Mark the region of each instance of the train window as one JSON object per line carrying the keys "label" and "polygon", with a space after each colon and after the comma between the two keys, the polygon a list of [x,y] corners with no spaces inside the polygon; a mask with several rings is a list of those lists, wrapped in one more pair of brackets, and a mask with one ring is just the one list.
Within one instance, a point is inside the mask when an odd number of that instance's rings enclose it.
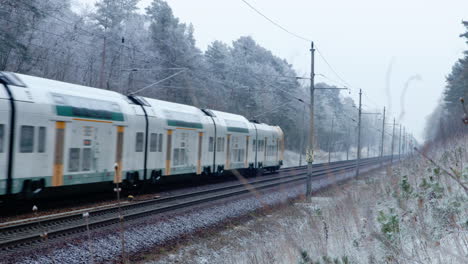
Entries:
{"label": "train window", "polygon": [[92,158],[91,152],[91,148],[83,148],[82,168],[82,171],[89,171],[91,170]]}
{"label": "train window", "polygon": [[188,161],[186,153],[186,149],[184,148],[177,148],[175,149],[174,150],[174,166],[186,165],[187,161]]}
{"label": "train window", "polygon": [[218,137],[217,140],[217,144],[216,142],[217,148],[217,152],[224,152],[224,146],[225,138],[223,137]]}
{"label": "train window", "polygon": [[211,152],[215,151],[214,150],[214,137],[209,137],[209,147],[208,151]]}
{"label": "train window", "polygon": [[240,162],[242,162],[244,160],[245,150],[243,149],[239,149],[238,153],[238,157],[237,161]]}
{"label": "train window", "polygon": [[233,149],[232,152],[233,153],[232,157],[232,161],[235,162],[243,162],[244,160],[245,150],[243,149]]}
{"label": "train window", "polygon": [[39,153],[43,153],[45,152],[45,148],[46,144],[45,145],[46,137],[46,127],[39,127],[38,138],[38,151]]}
{"label": "train window", "polygon": [[2,124],[0,124],[0,153],[3,153],[4,152],[3,148],[4,142],[4,125]]}
{"label": "train window", "polygon": [[158,139],[158,152],[162,152],[163,140],[163,134],[159,134]]}
{"label": "train window", "polygon": [[138,152],[143,152],[143,143],[144,133],[142,132],[137,132],[136,135],[136,140],[135,151]]}
{"label": "train window", "polygon": [[187,165],[188,163],[188,158],[187,154],[188,142],[189,136],[188,138],[188,133],[183,132],[176,136],[176,139],[178,139],[178,143],[174,144],[175,148],[174,149],[174,154],[173,158],[174,162],[173,165],[176,166]]}
{"label": "train window", "polygon": [[271,146],[267,146],[267,156],[273,156],[273,147]]}
{"label": "train window", "polygon": [[232,151],[231,160],[234,162],[242,162],[244,158],[245,151],[239,144],[239,137],[233,136],[231,141]]}
{"label": "train window", "polygon": [[255,151],[256,149],[256,141],[254,138],[252,146],[252,151]]}
{"label": "train window", "polygon": [[20,145],[20,152],[23,153],[32,153],[34,148],[33,149],[34,143],[34,127],[32,126],[21,126]]}
{"label": "train window", "polygon": [[179,165],[179,149],[174,149],[173,165],[175,166]]}
{"label": "train window", "polygon": [[71,172],[75,172],[79,171],[80,155],[80,148],[70,148],[69,153],[69,162],[68,171]]}
{"label": "train window", "polygon": [[150,140],[150,152],[156,152],[157,150],[157,144],[158,138],[158,134],[155,133],[151,133]]}

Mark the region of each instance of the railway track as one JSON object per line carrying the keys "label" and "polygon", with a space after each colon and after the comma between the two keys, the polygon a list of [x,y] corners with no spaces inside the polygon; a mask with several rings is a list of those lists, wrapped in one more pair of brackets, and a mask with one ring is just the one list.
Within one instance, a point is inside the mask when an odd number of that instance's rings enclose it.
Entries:
{"label": "railway track", "polygon": [[[278,177],[260,178],[243,183],[228,184],[220,187],[154,199],[126,203],[116,206],[77,211],[5,223],[0,228],[0,252],[6,253],[18,251],[25,247],[29,247],[39,244],[44,240],[46,235],[48,241],[58,239],[68,235],[85,232],[88,228],[93,230],[119,223],[119,209],[126,221],[142,218],[146,216],[161,213],[236,196],[246,194],[254,190],[261,190],[306,180],[306,166],[295,167],[282,169]],[[314,165],[313,177],[317,178],[324,177],[329,174],[348,172],[355,168],[355,160]],[[361,166],[372,165],[382,161],[378,158],[370,158],[361,160]],[[87,225],[83,216],[85,212],[89,215]]]}

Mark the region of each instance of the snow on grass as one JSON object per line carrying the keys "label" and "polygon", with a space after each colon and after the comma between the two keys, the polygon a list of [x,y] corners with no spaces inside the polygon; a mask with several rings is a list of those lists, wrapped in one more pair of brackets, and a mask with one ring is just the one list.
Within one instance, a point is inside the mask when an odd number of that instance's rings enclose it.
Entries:
{"label": "snow on grass", "polygon": [[170,263],[301,263],[305,264],[322,263],[468,263],[468,203],[467,192],[464,188],[468,183],[468,158],[466,138],[461,138],[444,145],[434,146],[423,154],[432,159],[434,163],[416,153],[413,158],[366,178],[350,182],[344,186],[332,188],[316,195],[310,203],[297,203],[265,216],[227,228],[221,233],[198,237],[184,246],[179,247],[176,252],[154,256],[154,260],[142,262],[151,264]]}
{"label": "snow on grass", "polygon": [[[299,153],[289,150],[285,150],[284,157],[284,167],[292,167],[299,166],[299,161],[302,160],[301,165],[307,165],[304,153],[301,159]],[[316,150],[314,154],[314,163],[324,163],[328,162],[328,152],[321,150]],[[333,162],[334,161],[346,160],[347,158],[346,152],[332,152],[329,159]],[[351,148],[348,154],[348,159],[353,160],[351,159],[356,159],[356,149]],[[367,151],[364,147],[361,153],[362,153],[362,158],[367,158]],[[376,153],[368,153],[372,155]]]}

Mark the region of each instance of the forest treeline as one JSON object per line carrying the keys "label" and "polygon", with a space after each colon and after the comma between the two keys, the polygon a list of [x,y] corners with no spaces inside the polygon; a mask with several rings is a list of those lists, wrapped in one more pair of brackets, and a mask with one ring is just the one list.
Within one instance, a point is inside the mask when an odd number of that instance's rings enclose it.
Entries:
{"label": "forest treeline", "polygon": [[[128,94],[153,85],[137,94],[149,97],[240,114],[258,121],[281,126],[285,132],[288,149],[299,150],[301,142],[307,142],[305,136],[308,129],[309,111],[309,94],[308,81],[302,83],[295,78],[298,74],[286,60],[275,56],[272,52],[261,46],[251,36],[243,36],[229,44],[214,40],[204,52],[196,46],[193,25],[181,22],[173,13],[172,9],[165,1],[155,0],[142,11],[137,8],[138,0],[99,0],[91,10],[77,12],[72,10],[71,0],[0,0],[0,70],[22,73],[115,91]],[[343,151],[356,146],[356,129],[357,111],[354,101],[337,90],[319,90],[316,94],[316,145],[323,150]],[[363,116],[363,147],[370,146],[375,153],[379,147],[380,134],[376,117]],[[173,75],[173,77],[163,82],[153,83]],[[318,82],[317,87],[330,85]]]}
{"label": "forest treeline", "polygon": [[[428,118],[426,126],[426,139],[433,141],[437,141],[447,139],[466,132],[466,128],[462,120],[464,116],[464,110],[459,98],[462,98],[468,101],[468,50],[465,50],[462,58],[461,58],[454,64],[450,73],[446,78],[446,86],[440,102],[437,107]],[[465,39],[468,45],[468,21],[464,21],[462,22],[467,31],[459,36]]]}

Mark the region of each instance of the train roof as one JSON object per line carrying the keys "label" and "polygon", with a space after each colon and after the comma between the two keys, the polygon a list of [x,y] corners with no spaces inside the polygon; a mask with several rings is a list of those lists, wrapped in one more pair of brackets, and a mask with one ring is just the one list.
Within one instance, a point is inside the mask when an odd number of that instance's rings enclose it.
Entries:
{"label": "train roof", "polygon": [[144,98],[148,103],[150,106],[157,110],[175,110],[182,113],[187,113],[201,115],[206,115],[200,109],[194,106],[177,103],[165,101],[157,99],[144,97]]}
{"label": "train roof", "polygon": [[[87,98],[95,99],[96,102],[87,102],[90,107],[102,108],[102,101],[112,101],[121,105],[127,105],[132,102],[123,94],[113,91],[85,86],[23,74],[6,72],[0,72],[0,77],[9,79],[10,85],[27,87],[32,93],[36,94],[34,101],[50,103],[51,98],[47,94],[52,94],[53,96],[70,96],[68,103],[79,104],[84,102],[78,98],[88,97]],[[203,117],[210,115],[217,117],[228,127],[247,129],[253,129],[254,123],[258,130],[269,131],[278,131],[279,127],[270,125],[263,123],[250,122],[248,119],[241,115],[210,109],[200,109],[194,106],[165,101],[157,99],[137,96],[142,98],[152,109],[168,119],[173,119],[189,121],[192,117],[203,123]],[[129,109],[123,111],[130,115]],[[71,100],[75,96],[75,100]]]}
{"label": "train roof", "polygon": [[15,74],[28,88],[35,89],[40,89],[52,91],[59,92],[72,95],[83,96],[83,95],[96,97],[99,99],[109,99],[109,97],[115,98],[120,100],[123,99],[121,94],[113,91],[85,86],[70,83],[37,77],[28,75],[20,74]]}
{"label": "train roof", "polygon": [[244,116],[236,114],[209,109],[215,116],[222,119],[235,121],[242,122],[246,123],[246,124],[250,123]]}

